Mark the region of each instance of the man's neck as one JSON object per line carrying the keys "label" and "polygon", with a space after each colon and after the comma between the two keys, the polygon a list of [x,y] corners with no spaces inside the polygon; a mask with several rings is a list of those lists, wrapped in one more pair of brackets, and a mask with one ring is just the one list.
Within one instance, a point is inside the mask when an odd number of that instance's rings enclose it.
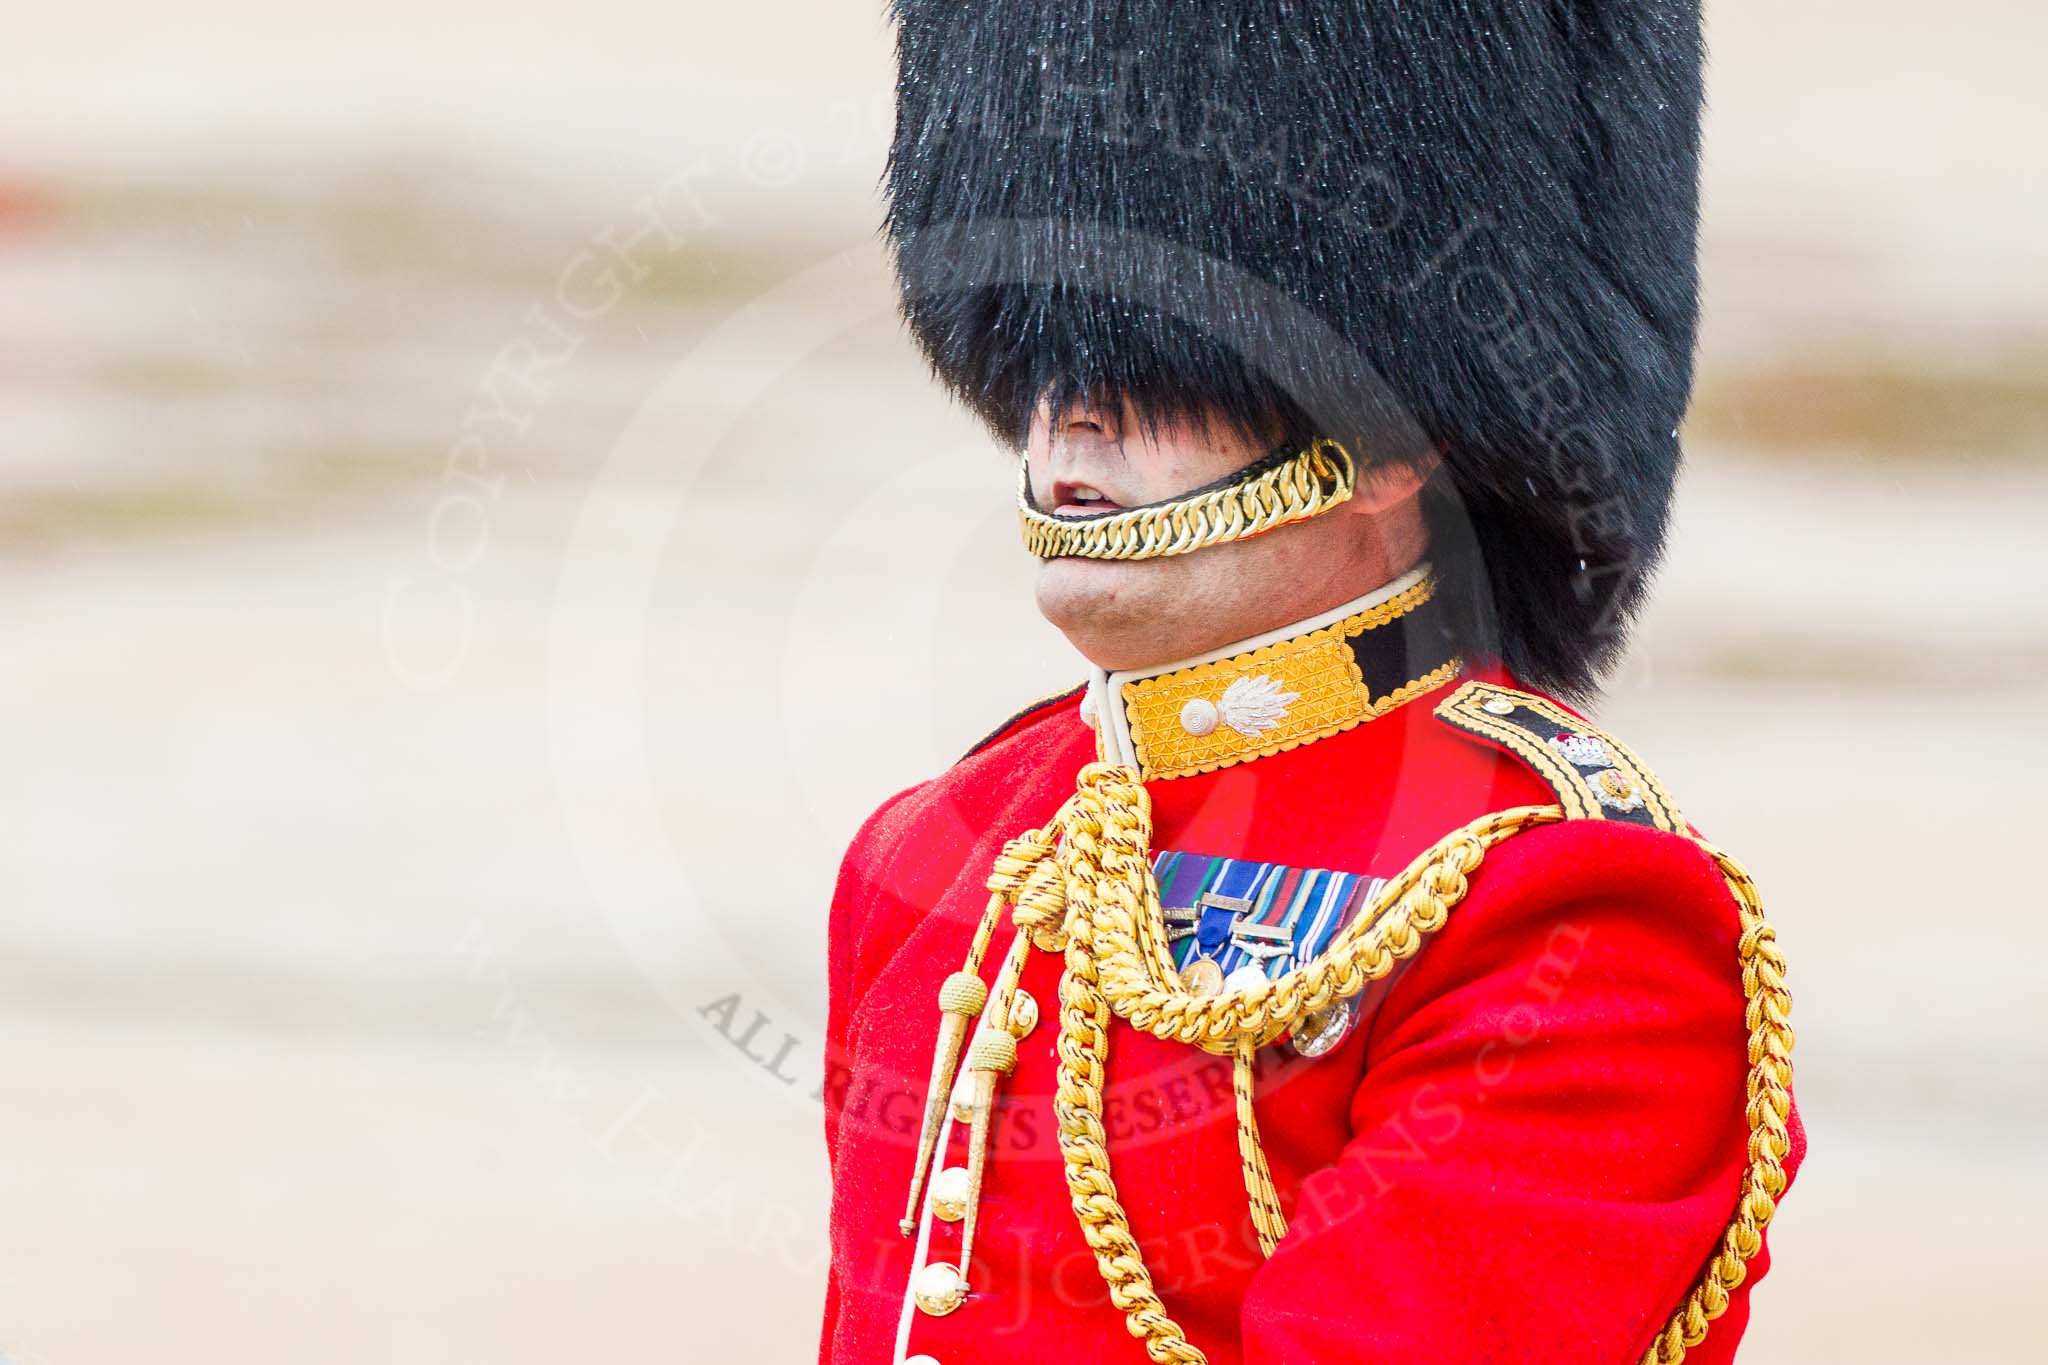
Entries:
{"label": "man's neck", "polygon": [[1160,672],[1191,659],[1236,651],[1244,641],[1295,632],[1296,626],[1334,612],[1345,614],[1378,595],[1391,596],[1411,581],[1419,569],[1426,570],[1427,541],[1419,538],[1394,560],[1377,555],[1368,563],[1349,562],[1323,582],[1290,594],[1274,593],[1274,609],[1241,618],[1219,632],[1214,615],[1199,615],[1168,643],[1156,644],[1149,653],[1132,650],[1114,656],[1081,649],[1094,674]]}
{"label": "man's neck", "polygon": [[1306,634],[1379,605],[1416,586],[1430,575],[1427,561],[1418,561],[1401,573],[1359,593],[1269,624],[1253,633],[1147,665],[1110,669],[1091,664],[1091,677],[1103,683],[1155,676],[1255,650],[1268,644]]}

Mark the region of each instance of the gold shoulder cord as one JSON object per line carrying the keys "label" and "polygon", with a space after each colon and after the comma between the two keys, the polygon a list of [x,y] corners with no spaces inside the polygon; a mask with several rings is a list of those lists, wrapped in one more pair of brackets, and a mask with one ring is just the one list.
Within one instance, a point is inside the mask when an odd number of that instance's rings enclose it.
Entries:
{"label": "gold shoulder cord", "polygon": [[[1206,1361],[1163,1306],[1117,1195],[1103,1121],[1108,1024],[1112,1013],[1148,1033],[1233,1057],[1241,1158],[1254,1226],[1267,1256],[1287,1230],[1259,1139],[1252,1103],[1252,1055],[1332,1004],[1354,996],[1415,952],[1466,895],[1469,877],[1493,847],[1521,832],[1566,818],[1560,806],[1522,807],[1485,816],[1450,834],[1419,857],[1313,961],[1274,980],[1207,997],[1182,990],[1172,964],[1150,859],[1150,802],[1135,768],[1095,762],[1080,770],[1077,790],[1048,824],[1009,841],[988,879],[990,898],[966,962],[940,989],[943,1021],[905,1224],[910,1229],[969,1021],[995,1003],[967,1058],[974,1098],[967,1209],[962,1231],[960,1293],[966,1292],[994,1088],[1016,1062],[1011,1000],[1031,949],[1063,952],[1055,1111],[1071,1204],[1112,1299],[1155,1363]],[[1784,1188],[1793,1038],[1784,961],[1751,878],[1732,857],[1698,839],[1720,870],[1740,910],[1739,962],[1746,1001],[1748,1157],[1734,1214],[1698,1282],[1642,1357],[1642,1365],[1674,1365],[1701,1342],[1743,1278]],[[990,992],[979,972],[993,929],[1006,909],[1018,930]]]}
{"label": "gold shoulder cord", "polygon": [[1028,466],[1020,461],[1019,512],[1026,549],[1040,558],[1071,556],[1100,559],[1134,560],[1177,555],[1262,533],[1294,521],[1312,518],[1350,499],[1356,488],[1356,467],[1349,453],[1336,441],[1320,438],[1301,451],[1251,479],[1151,506],[1092,516],[1066,518],[1047,515],[1032,505],[1028,487]]}

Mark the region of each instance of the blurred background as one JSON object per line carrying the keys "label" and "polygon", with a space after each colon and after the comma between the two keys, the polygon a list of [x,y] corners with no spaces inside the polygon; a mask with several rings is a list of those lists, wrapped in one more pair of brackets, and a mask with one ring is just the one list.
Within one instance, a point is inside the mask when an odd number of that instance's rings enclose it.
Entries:
{"label": "blurred background", "polygon": [[[824,1175],[817,1098],[825,904],[840,849],[864,813],[1081,668],[1033,611],[1008,512],[1010,469],[928,383],[895,323],[874,230],[891,58],[878,4],[488,6],[471,0],[9,4],[0,70],[0,1361],[100,1365],[137,1359],[328,1363],[797,1360],[812,1351],[823,1280]],[[2037,1360],[2039,1283],[2048,1266],[2048,910],[2033,867],[2045,739],[2048,283],[2039,68],[2048,13],[2017,0],[1763,4],[1712,3],[1703,359],[1674,550],[1637,648],[1601,711],[1758,877],[1791,958],[1811,1161],[1779,1220],[1744,1359],[1751,1363]]]}

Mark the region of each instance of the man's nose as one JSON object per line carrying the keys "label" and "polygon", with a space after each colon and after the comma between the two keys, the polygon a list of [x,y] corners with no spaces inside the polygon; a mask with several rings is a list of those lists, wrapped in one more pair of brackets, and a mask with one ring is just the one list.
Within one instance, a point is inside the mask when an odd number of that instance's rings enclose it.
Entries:
{"label": "man's nose", "polygon": [[1053,434],[1056,441],[1081,442],[1115,441],[1118,435],[1116,419],[1105,406],[1086,400],[1077,399],[1069,403],[1058,416],[1053,425]]}

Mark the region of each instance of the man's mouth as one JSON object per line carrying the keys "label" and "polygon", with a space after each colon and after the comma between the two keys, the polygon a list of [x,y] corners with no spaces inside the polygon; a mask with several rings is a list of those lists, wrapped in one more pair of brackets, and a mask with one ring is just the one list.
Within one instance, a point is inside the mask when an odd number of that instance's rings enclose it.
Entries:
{"label": "man's mouth", "polygon": [[1062,517],[1082,517],[1102,514],[1119,510],[1121,505],[1095,486],[1075,481],[1056,481],[1051,491],[1052,515]]}

